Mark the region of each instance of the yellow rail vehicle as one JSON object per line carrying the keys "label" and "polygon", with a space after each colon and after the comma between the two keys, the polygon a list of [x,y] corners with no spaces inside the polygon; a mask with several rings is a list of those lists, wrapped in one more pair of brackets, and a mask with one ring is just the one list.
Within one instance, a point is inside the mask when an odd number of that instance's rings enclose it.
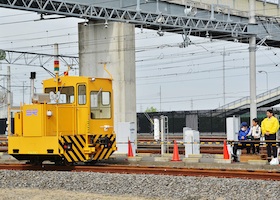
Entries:
{"label": "yellow rail vehicle", "polygon": [[34,94],[33,103],[29,105],[26,104],[22,105],[20,111],[15,114],[15,124],[14,134],[9,135],[8,140],[8,153],[19,160],[28,160],[35,165],[47,160],[54,162],[57,164],[63,164],[79,162],[87,162],[108,159],[112,153],[116,150],[116,137],[113,127],[113,104],[112,79],[83,77],[65,76],[48,79],[43,82],[44,94]]}

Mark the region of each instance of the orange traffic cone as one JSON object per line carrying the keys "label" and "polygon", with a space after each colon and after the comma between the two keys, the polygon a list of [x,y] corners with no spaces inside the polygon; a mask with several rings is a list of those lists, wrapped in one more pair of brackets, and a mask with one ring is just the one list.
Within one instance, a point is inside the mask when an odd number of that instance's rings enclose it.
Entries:
{"label": "orange traffic cone", "polygon": [[230,159],[229,156],[229,154],[226,141],[224,139],[223,151],[223,155],[224,159]]}
{"label": "orange traffic cone", "polygon": [[172,160],[170,161],[181,161],[180,158],[178,148],[178,146],[175,139],[174,141],[173,156]]}
{"label": "orange traffic cone", "polygon": [[129,139],[128,142],[128,157],[134,157],[132,149],[132,145]]}

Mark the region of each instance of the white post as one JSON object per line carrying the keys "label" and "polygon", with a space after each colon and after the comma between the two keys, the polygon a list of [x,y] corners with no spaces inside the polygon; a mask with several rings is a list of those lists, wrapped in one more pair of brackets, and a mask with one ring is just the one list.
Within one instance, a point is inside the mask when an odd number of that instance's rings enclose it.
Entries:
{"label": "white post", "polygon": [[162,114],[162,116],[160,116],[161,130],[161,154],[162,156],[165,152],[166,153],[165,138],[165,130],[164,126],[165,122],[165,118]]}
{"label": "white post", "polygon": [[[257,117],[257,112],[256,85],[256,36],[254,35],[249,38],[249,55],[250,75],[250,118],[251,120],[249,121],[252,121],[252,119]],[[249,3],[249,24],[256,24],[255,15],[256,1],[254,0],[250,0]]]}
{"label": "white post", "polygon": [[159,126],[160,123],[158,118],[154,118],[154,140],[158,141],[160,138],[160,124]]}
{"label": "white post", "polygon": [[160,100],[160,110],[159,110],[161,113],[162,109],[162,98],[161,94],[162,96],[161,89],[161,84],[160,86],[159,94]]}
{"label": "white post", "polygon": [[225,74],[225,58],[226,54],[225,47],[224,47],[222,55],[223,57],[223,103],[225,106],[226,102],[226,90],[225,87],[226,89]]}

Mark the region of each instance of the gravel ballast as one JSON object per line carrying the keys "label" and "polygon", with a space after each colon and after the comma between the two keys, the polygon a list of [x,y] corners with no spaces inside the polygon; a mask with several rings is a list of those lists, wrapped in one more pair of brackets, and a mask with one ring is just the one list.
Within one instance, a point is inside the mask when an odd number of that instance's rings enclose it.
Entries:
{"label": "gravel ballast", "polygon": [[[203,177],[190,177],[174,176],[152,175],[113,174],[96,173],[86,172],[62,172],[40,171],[18,171],[0,170],[0,188],[5,189],[29,189],[50,190],[58,190],[69,191],[78,193],[82,192],[87,193],[93,193],[101,195],[130,195],[134,197],[144,197],[162,199],[220,199],[266,199],[280,199],[280,182],[276,181],[249,180],[243,179],[234,179]],[[63,199],[62,195],[59,199]],[[79,199],[78,197],[73,199]]]}

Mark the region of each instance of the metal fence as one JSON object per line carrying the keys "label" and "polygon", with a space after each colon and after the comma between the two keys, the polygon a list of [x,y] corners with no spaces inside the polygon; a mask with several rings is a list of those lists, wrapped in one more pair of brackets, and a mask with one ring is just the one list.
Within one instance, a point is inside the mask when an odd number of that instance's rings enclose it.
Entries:
{"label": "metal fence", "polygon": [[[182,133],[184,127],[189,127],[202,133],[210,134],[219,133],[226,134],[226,118],[230,116],[228,116],[226,110],[199,110],[195,111],[181,111],[163,112],[159,112],[147,113],[152,119],[156,117],[160,117],[162,115],[168,116],[168,125],[170,134]],[[153,125],[145,115],[144,113],[137,113],[138,130],[137,128],[138,133],[153,133]],[[250,124],[250,115],[248,111],[240,116],[242,122],[244,121]],[[258,109],[258,118],[261,120],[266,117],[266,108]],[[279,116],[279,110],[273,109],[277,116]]]}
{"label": "metal fence", "polygon": [[[184,127],[186,126],[198,131],[203,132],[211,133],[216,132],[225,132],[225,123],[226,119],[224,111],[216,111],[209,110],[205,111],[181,111],[163,112],[147,113],[152,119],[158,117],[158,118],[162,115],[168,116],[168,121],[169,133],[174,134],[178,133],[182,133]],[[153,133],[153,125],[145,115],[144,113],[137,113],[138,127],[138,133]]]}

